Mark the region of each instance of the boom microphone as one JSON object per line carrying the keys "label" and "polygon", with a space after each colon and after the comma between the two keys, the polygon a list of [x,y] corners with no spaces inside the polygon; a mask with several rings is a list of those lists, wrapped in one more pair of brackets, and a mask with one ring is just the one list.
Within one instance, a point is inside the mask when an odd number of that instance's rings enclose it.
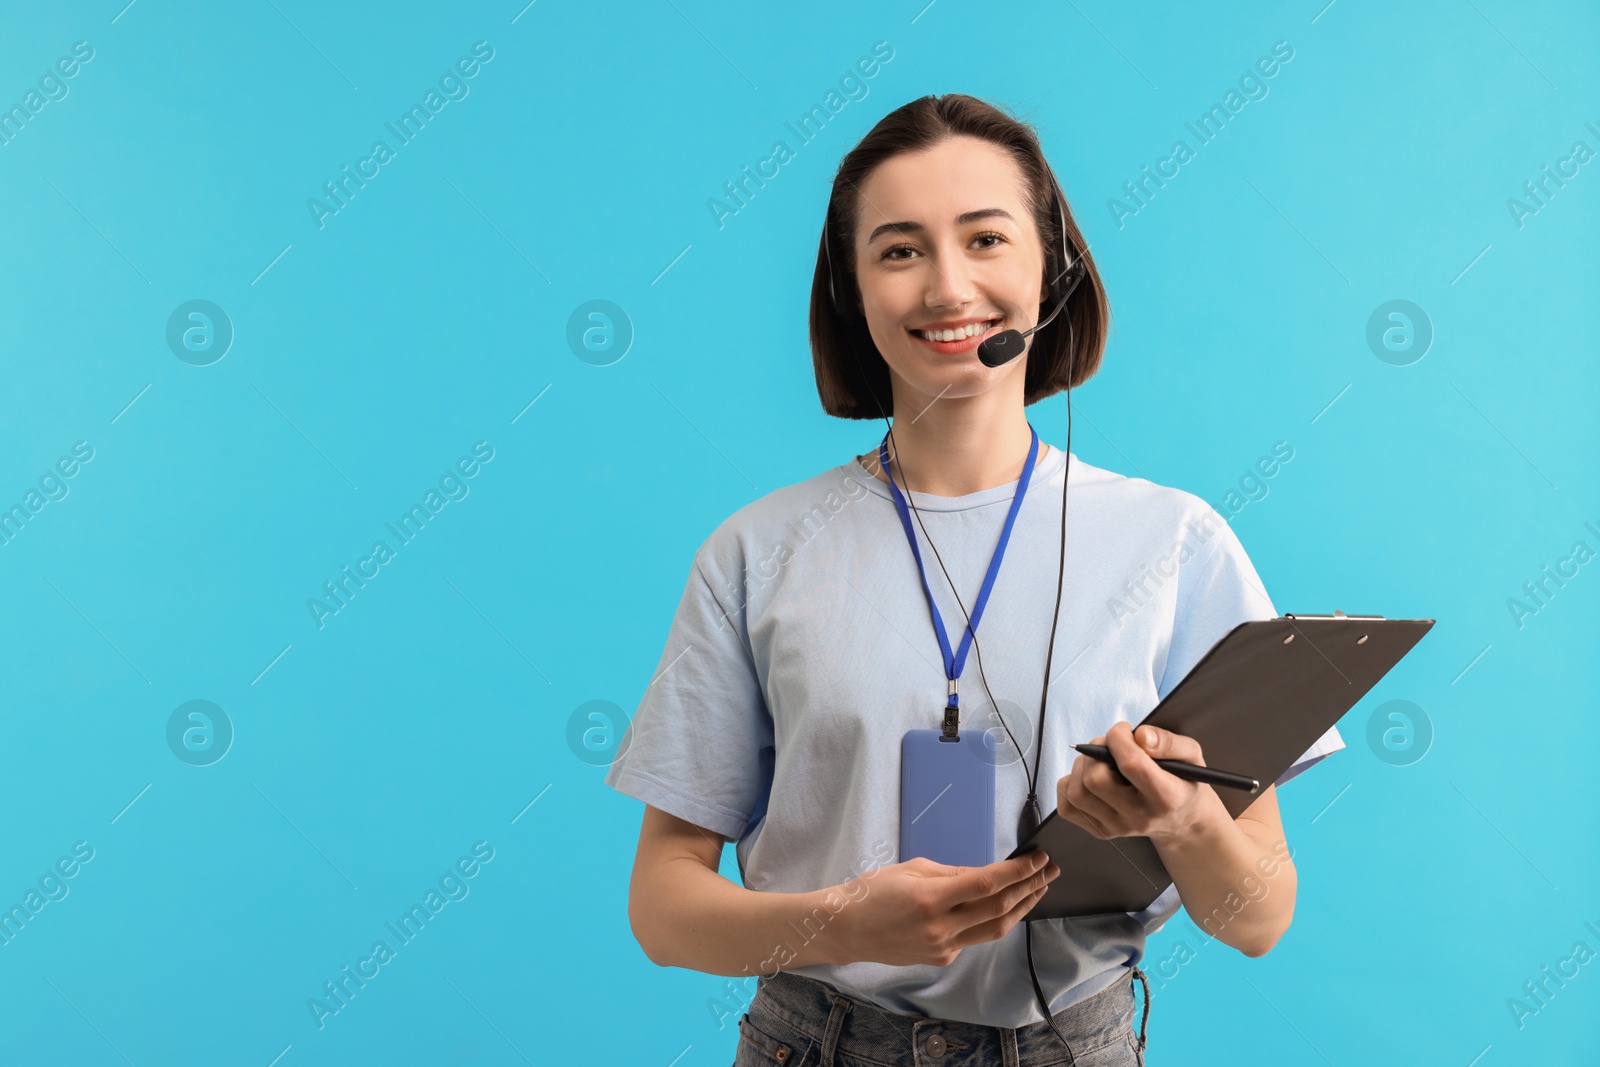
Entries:
{"label": "boom microphone", "polygon": [[1050,323],[1059,313],[1085,273],[1083,261],[1080,256],[1067,271],[1062,294],[1049,314],[1039,323],[1025,331],[1008,329],[984,340],[977,349],[977,354],[981,362],[991,368],[1002,366],[1023,353],[1026,338]]}

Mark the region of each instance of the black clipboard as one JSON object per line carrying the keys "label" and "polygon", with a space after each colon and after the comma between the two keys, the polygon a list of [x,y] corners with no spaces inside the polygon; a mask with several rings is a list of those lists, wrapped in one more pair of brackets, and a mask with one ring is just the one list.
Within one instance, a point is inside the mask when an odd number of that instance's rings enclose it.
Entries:
{"label": "black clipboard", "polygon": [[[1261,780],[1263,790],[1277,779],[1406,655],[1434,625],[1434,619],[1400,620],[1338,614],[1331,616],[1290,616],[1241,623],[1219,640],[1139,725],[1149,724],[1197,739],[1208,764]],[[1173,883],[1153,843],[1146,837],[1097,838],[1076,824],[1060,817],[1052,805],[1049,815],[1006,859],[1041,847],[1062,871],[1023,921],[1143,911]],[[1261,795],[1224,788],[1215,790],[1234,819]]]}

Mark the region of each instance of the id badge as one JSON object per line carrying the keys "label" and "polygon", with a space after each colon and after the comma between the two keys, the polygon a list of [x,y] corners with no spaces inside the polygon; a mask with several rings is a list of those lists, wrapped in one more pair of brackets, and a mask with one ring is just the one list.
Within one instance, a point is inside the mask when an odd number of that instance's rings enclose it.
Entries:
{"label": "id badge", "polygon": [[947,865],[980,866],[994,862],[997,749],[992,732],[969,728],[960,730],[957,741],[943,741],[940,729],[913,729],[904,734],[902,748],[900,862],[921,856]]}

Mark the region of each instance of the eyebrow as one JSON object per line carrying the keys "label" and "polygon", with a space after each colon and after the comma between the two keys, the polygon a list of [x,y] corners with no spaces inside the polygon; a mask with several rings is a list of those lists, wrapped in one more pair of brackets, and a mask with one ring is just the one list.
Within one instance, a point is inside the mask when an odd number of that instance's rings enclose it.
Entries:
{"label": "eyebrow", "polygon": [[[888,233],[912,233],[925,231],[925,227],[920,223],[912,221],[884,223],[872,231],[866,243],[870,245],[881,235]],[[963,225],[986,218],[1002,217],[1015,223],[1015,219],[1009,212],[997,207],[993,207],[966,212],[956,217],[956,225]]]}

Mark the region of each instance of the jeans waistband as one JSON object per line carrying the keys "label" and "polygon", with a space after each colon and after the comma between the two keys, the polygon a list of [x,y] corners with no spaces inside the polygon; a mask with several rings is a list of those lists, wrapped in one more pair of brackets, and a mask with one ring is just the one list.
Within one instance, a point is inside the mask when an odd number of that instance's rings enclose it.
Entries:
{"label": "jeans waistband", "polygon": [[[1069,1045],[1068,1049],[1045,1020],[1014,1029],[891,1012],[875,1004],[845,995],[828,983],[786,971],[761,979],[746,1018],[760,1032],[749,1036],[758,1043],[788,1047],[783,1060],[834,1067],[835,1052],[868,1062],[939,1067],[993,1064],[1005,1067],[1043,1067],[1055,1064],[1066,1065],[1119,1041],[1130,1041],[1142,1061],[1149,1008],[1149,985],[1141,969],[1133,965],[1102,991],[1058,1011],[1052,1018]],[[1144,987],[1144,1009],[1137,1036],[1131,1038],[1135,1001],[1132,986],[1136,977]],[[812,1060],[806,1054],[813,1044],[821,1046],[820,1059]]]}

